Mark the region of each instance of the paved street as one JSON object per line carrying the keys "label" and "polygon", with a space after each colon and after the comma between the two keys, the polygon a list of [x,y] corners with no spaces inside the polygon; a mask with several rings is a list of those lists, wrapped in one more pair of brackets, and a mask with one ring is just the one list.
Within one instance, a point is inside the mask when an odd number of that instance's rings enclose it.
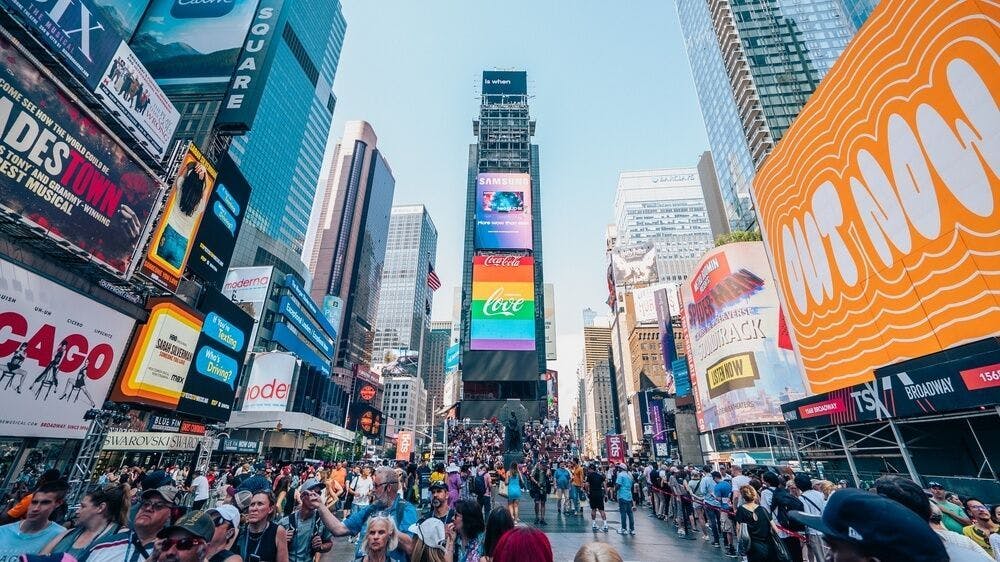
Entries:
{"label": "paved street", "polygon": [[[542,528],[548,535],[553,547],[556,562],[571,561],[582,544],[593,541],[606,542],[615,547],[626,562],[660,562],[666,560],[682,560],[686,562],[734,560],[724,556],[719,549],[712,548],[699,534],[697,540],[687,540],[677,536],[673,525],[648,516],[651,510],[641,507],[636,513],[636,535],[618,535],[617,531],[620,521],[616,503],[609,503],[608,520],[610,531],[606,534],[602,532],[592,533],[590,526],[589,510],[582,516],[555,516],[555,500],[550,500],[548,507],[548,525]],[[334,548],[328,556],[324,558],[324,562],[339,562],[350,559],[353,547],[343,539],[337,539]],[[529,502],[522,502],[521,513],[523,521],[530,522],[534,519],[533,506]]]}

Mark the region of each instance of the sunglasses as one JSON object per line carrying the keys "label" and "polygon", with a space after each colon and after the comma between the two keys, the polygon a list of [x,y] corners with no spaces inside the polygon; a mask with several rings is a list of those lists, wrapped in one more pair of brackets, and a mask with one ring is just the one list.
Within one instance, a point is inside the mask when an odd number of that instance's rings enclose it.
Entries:
{"label": "sunglasses", "polygon": [[175,547],[180,551],[187,551],[199,545],[204,544],[204,539],[192,537],[188,537],[181,539],[162,539],[159,546],[161,552],[165,552]]}

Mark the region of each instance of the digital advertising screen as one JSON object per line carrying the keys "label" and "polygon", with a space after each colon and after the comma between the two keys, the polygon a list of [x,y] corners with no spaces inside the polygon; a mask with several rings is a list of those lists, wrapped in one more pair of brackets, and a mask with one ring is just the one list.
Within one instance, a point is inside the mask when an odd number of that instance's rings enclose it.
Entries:
{"label": "digital advertising screen", "polygon": [[215,188],[208,201],[205,213],[194,240],[187,266],[195,275],[215,286],[219,286],[224,281],[249,200],[251,188],[227,152],[219,162]]}
{"label": "digital advertising screen", "polygon": [[522,71],[484,71],[482,77],[482,93],[485,95],[527,95],[527,87],[526,72]]}
{"label": "digital advertising screen", "polygon": [[531,256],[495,255],[474,256],[473,269],[471,317],[471,350],[515,351],[530,351],[535,349],[535,309],[534,262]]}
{"label": "digital advertising screen", "polygon": [[753,179],[754,200],[791,331],[811,392],[828,392],[875,380],[878,368],[996,335],[1000,325],[998,227],[1000,220],[1000,148],[997,137],[1000,96],[996,4],[972,1],[913,0],[881,3],[843,52]]}
{"label": "digital advertising screen", "polygon": [[532,249],[531,181],[529,173],[480,173],[477,178],[476,221],[475,240],[477,249],[497,249],[501,250]]}
{"label": "digital advertising screen", "polygon": [[780,305],[762,241],[727,244],[713,249],[703,256],[693,274],[681,287],[681,299],[685,312],[682,316],[690,349],[688,359],[693,367],[691,378],[699,428],[702,432],[741,424],[784,421],[780,404],[807,396],[794,352],[779,345]]}

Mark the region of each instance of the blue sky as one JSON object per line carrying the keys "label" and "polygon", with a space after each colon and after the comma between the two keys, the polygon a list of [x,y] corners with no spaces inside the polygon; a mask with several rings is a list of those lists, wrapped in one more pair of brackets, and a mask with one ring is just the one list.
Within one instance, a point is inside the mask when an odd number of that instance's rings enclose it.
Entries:
{"label": "blue sky", "polygon": [[560,371],[561,417],[564,424],[575,397],[576,368],[582,356],[582,310],[588,306],[607,314],[604,247],[604,229],[612,219],[614,193],[619,171],[695,165],[707,142],[673,1],[665,0],[596,1],[510,0],[501,3],[466,0],[405,1],[343,0],[348,32],[333,90],[339,99],[330,136],[338,139],[347,120],[362,119],[371,122],[396,178],[395,204],[425,203],[439,231],[436,267],[444,285],[434,300],[433,319],[451,319],[453,289],[461,281],[468,144],[473,143],[472,122],[478,112],[477,87],[483,69],[526,69],[533,117],[538,123],[534,141],[540,146],[541,187],[545,281],[555,283],[558,360],[549,366]]}

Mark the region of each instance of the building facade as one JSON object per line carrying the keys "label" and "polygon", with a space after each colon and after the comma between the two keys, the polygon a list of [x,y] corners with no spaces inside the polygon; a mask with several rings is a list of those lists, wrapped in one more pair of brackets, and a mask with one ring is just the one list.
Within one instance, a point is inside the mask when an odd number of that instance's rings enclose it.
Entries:
{"label": "building facade", "polygon": [[593,369],[589,370],[584,379],[586,403],[585,409],[587,418],[585,439],[587,443],[585,447],[595,452],[604,452],[604,436],[609,433],[616,433],[614,410],[616,406],[612,399],[610,369],[609,363],[605,360],[596,364]]}
{"label": "building facade", "polygon": [[411,350],[420,352],[422,365],[424,348],[428,334],[433,292],[428,283],[428,277],[436,258],[437,240],[437,230],[424,205],[394,206],[391,210],[384,265],[382,271],[374,338],[373,355],[376,359],[383,356],[390,350]]}
{"label": "building facade", "polygon": [[678,13],[716,167],[720,187],[730,223],[734,230],[754,229],[756,221],[749,189],[754,173],[782,136],[852,36],[855,28],[844,14],[839,0],[677,0]]}
{"label": "building facade", "polygon": [[301,254],[305,242],[328,135],[336,102],[332,89],[346,32],[346,23],[339,0],[317,3],[304,0],[284,2],[285,23],[263,91],[257,115],[250,132],[234,138],[228,151],[253,188],[245,221],[297,254]]}
{"label": "building facade", "polygon": [[878,4],[878,0],[840,0],[843,13],[853,28],[856,33],[865,22]]}
{"label": "building facade", "polygon": [[[472,127],[478,141],[469,147],[461,312],[461,341],[463,396],[462,416],[474,419],[486,419],[497,415],[508,400],[520,400],[531,418],[539,419],[545,416],[546,406],[544,383],[540,378],[546,369],[541,202],[538,146],[531,142],[536,123],[531,119],[526,72],[484,71],[480,112]],[[512,321],[506,321],[487,307],[497,299],[515,298],[506,304],[518,307],[520,314]],[[477,266],[497,268],[474,284],[474,271]],[[508,223],[502,230],[494,228],[498,223]],[[517,331],[516,344],[512,332],[516,325]],[[514,292],[518,293],[516,297],[504,297]],[[480,190],[480,182],[489,187]]]}
{"label": "building facade", "polygon": [[384,379],[383,411],[386,418],[395,420],[395,427],[397,431],[404,430],[415,430],[427,433],[427,392],[420,377],[400,376],[391,376]]}
{"label": "building facade", "polygon": [[369,124],[363,121],[352,121],[345,124],[345,132],[340,142],[335,146],[329,174],[319,194],[315,210],[317,224],[314,236],[306,254],[313,279],[311,296],[338,331],[339,341],[335,367],[348,372],[371,363],[379,295],[385,256],[395,181],[388,163],[377,147],[377,136]]}
{"label": "building facade", "polygon": [[[656,267],[659,281],[683,282],[693,269],[704,252],[714,245],[712,233],[699,173],[696,168],[672,168],[652,170],[623,172],[619,175],[614,208],[617,237],[616,248],[624,250],[650,245],[656,249]],[[622,280],[616,278],[616,284],[623,284]]]}
{"label": "building facade", "polygon": [[445,357],[451,341],[451,321],[431,321],[423,352],[420,357],[421,365],[421,376],[428,394],[428,413],[433,409],[439,410],[446,405],[444,396],[445,378]]}

